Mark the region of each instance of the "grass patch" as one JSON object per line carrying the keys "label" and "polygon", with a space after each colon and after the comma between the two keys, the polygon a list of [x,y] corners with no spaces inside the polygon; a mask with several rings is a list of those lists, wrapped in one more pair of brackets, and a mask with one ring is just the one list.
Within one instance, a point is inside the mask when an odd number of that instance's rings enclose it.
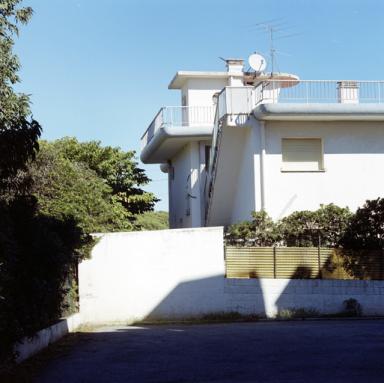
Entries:
{"label": "grass patch", "polygon": [[284,309],[278,312],[277,316],[276,314],[276,319],[288,320],[293,319],[317,318],[321,317],[321,314],[316,309],[310,308],[287,308],[289,309]]}
{"label": "grass patch", "polygon": [[232,311],[230,312],[218,312],[206,314],[202,314],[201,316],[181,318],[179,318],[172,320],[168,320],[160,318],[146,319],[128,324],[131,325],[158,325],[165,324],[163,325],[172,324],[201,324],[218,323],[241,322],[250,322],[257,321],[263,318],[262,316],[254,314],[242,314],[236,311]]}

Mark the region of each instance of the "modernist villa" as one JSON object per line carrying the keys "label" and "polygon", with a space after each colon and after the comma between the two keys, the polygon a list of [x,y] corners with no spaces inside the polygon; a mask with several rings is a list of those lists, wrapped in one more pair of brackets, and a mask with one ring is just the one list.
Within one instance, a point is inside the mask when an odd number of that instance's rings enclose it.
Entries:
{"label": "modernist villa", "polygon": [[265,210],[276,220],[297,210],[315,210],[322,204],[333,203],[355,209],[366,201],[384,195],[384,81],[330,81],[302,80],[294,75],[281,73],[245,72],[243,60],[228,58],[226,72],[178,71],[168,87],[181,91],[181,106],[162,107],[142,137],[141,160],[145,163],[159,163],[163,172],[168,173],[170,228],[226,225],[250,218],[251,211]]}

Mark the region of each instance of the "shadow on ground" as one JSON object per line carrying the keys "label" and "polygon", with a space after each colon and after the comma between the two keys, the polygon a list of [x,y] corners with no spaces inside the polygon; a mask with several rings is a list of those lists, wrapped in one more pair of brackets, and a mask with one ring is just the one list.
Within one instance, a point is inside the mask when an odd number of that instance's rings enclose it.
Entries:
{"label": "shadow on ground", "polygon": [[33,381],[41,383],[80,382],[136,382],[170,383],[175,382],[322,382],[381,382],[384,375],[382,356],[384,349],[384,321],[380,320],[372,321],[363,320],[359,321],[306,321],[242,323],[222,324],[126,327],[100,328],[91,333],[79,333],[67,350],[47,358]]}

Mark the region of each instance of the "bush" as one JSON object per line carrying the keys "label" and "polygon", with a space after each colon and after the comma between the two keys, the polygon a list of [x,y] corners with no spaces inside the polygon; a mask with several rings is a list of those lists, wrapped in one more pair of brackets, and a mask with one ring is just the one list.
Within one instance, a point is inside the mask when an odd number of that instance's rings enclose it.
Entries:
{"label": "bush", "polygon": [[282,219],[279,224],[281,234],[287,246],[310,247],[315,247],[319,245],[326,247],[337,247],[341,238],[342,238],[350,223],[352,215],[348,208],[342,208],[330,203],[329,205],[321,205],[319,209],[315,211],[300,211],[292,213],[291,215]]}
{"label": "bush", "polygon": [[281,240],[277,226],[265,211],[261,211],[259,212],[252,212],[252,221],[245,221],[241,223],[232,225],[227,229],[225,239],[227,244],[249,246],[272,246]]}
{"label": "bush", "polygon": [[343,237],[350,223],[352,215],[348,208],[342,208],[332,204],[327,205],[322,205],[317,211],[297,211],[275,223],[266,212],[252,212],[253,221],[247,221],[229,226],[226,232],[225,238],[227,244],[235,245],[256,246],[272,246],[276,245],[306,247],[317,247],[319,244],[324,247],[337,247],[341,238]]}
{"label": "bush", "polygon": [[353,216],[347,229],[342,237],[340,242],[344,248],[353,249],[384,250],[384,198],[380,198],[373,200],[367,200],[363,206],[363,207],[357,209],[356,213]]}
{"label": "bush", "polygon": [[75,221],[70,218],[60,220],[36,214],[36,200],[32,197],[23,197],[16,199],[9,203],[0,202],[0,270],[0,360],[12,359],[12,347],[15,342],[26,336],[31,336],[37,331],[57,321],[62,315],[63,310],[68,309],[63,304],[67,291],[67,284],[68,278],[75,264],[82,258],[87,255],[93,241],[90,236],[85,235]]}

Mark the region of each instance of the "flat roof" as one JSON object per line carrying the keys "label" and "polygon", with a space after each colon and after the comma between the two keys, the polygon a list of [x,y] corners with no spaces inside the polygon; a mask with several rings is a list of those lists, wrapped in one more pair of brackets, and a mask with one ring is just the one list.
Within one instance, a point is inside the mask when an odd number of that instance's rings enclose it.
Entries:
{"label": "flat roof", "polygon": [[178,71],[173,78],[169,84],[168,89],[181,89],[186,81],[189,79],[227,79],[230,74],[226,71],[219,71],[221,72],[215,71]]}

